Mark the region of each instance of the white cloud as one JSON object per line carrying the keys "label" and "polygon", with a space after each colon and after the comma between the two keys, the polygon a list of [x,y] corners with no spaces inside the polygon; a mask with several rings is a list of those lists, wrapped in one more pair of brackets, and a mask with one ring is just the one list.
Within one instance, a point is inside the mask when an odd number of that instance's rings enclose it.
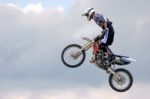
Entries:
{"label": "white cloud", "polygon": [[38,4],[28,4],[23,10],[23,12],[28,13],[26,12],[31,12],[40,13],[43,9],[43,7],[41,3],[36,3]]}
{"label": "white cloud", "polygon": [[18,8],[15,4],[9,3],[10,4],[5,4],[11,7]]}
{"label": "white cloud", "polygon": [[[64,15],[64,7],[60,6],[53,8],[52,7],[46,8],[40,3],[27,5],[25,8],[21,8],[16,5],[10,4],[1,4],[0,7],[0,68],[1,66],[0,75],[0,79],[1,83],[0,86],[3,90],[8,86],[12,88],[26,89],[33,88],[48,88],[52,86],[57,88],[64,85],[68,87],[75,85],[82,85],[87,84],[97,86],[103,84],[107,79],[103,72],[90,64],[86,61],[82,66],[77,69],[69,69],[64,66],[61,61],[60,55],[63,48],[69,44],[73,43],[77,43],[82,45],[80,37],[82,36],[86,36],[90,37],[99,33],[102,30],[92,22],[87,21],[86,17],[81,17],[81,13],[87,7],[93,5],[97,12],[101,11],[105,13],[109,19],[113,21],[116,30],[115,39],[113,44],[111,48],[118,54],[129,55],[134,56],[138,61],[127,68],[132,73],[135,80],[149,82],[150,78],[146,76],[149,75],[150,66],[148,66],[150,57],[147,53],[150,49],[149,44],[149,26],[148,28],[150,22],[149,17],[149,13],[145,15],[141,10],[140,6],[141,13],[136,13],[131,8],[131,6],[127,7],[131,1],[124,1],[126,4],[124,10],[122,6],[123,2],[118,0],[118,3],[113,1],[83,0],[78,0]],[[110,97],[116,98],[119,97],[118,95],[113,97],[112,90],[102,88],[102,90],[88,87],[82,89],[87,90],[84,94],[97,97],[106,97],[108,92],[110,92]],[[76,97],[80,97],[85,98],[77,92],[83,90],[68,89],[70,93],[72,98]],[[23,91],[21,94],[17,91],[13,93],[18,93],[20,94],[14,96],[31,97],[35,95],[34,94],[38,96],[39,92],[30,92],[25,96]],[[55,91],[51,90],[45,93],[44,95],[44,91],[41,97],[50,97],[58,99],[57,94],[51,95],[48,94]],[[68,96],[62,90],[58,90],[60,98],[64,93],[66,98]],[[141,38],[136,38],[136,34],[142,33],[145,35],[139,36]],[[148,10],[148,9],[142,6],[142,9]],[[141,15],[145,16],[137,20]],[[104,92],[104,95],[98,94],[99,92],[102,93]],[[138,1],[138,5],[142,5],[139,3],[143,1]],[[89,60],[91,56],[86,59]],[[9,95],[13,97],[13,94]],[[30,98],[33,99],[38,99],[36,98]],[[136,87],[139,88],[143,87]]]}
{"label": "white cloud", "polygon": [[[37,3],[35,4],[29,4],[26,6],[24,6],[26,7],[21,10],[25,13],[31,12],[35,13],[39,13],[43,11],[49,9],[45,7],[43,7],[42,3]],[[59,12],[64,12],[65,8],[63,6],[60,6],[56,7],[51,7],[50,9],[56,10],[55,9]],[[12,5],[14,4],[9,4]],[[14,5],[14,7],[15,7],[15,6]]]}
{"label": "white cloud", "polygon": [[64,10],[65,10],[63,6],[58,6],[58,8],[57,8],[59,12],[64,12]]}
{"label": "white cloud", "polygon": [[37,14],[42,12],[43,11],[50,9],[53,10],[57,10],[59,12],[63,13],[65,9],[63,6],[53,7],[47,8],[42,5],[42,3],[38,2],[40,3],[30,4],[27,5],[23,8],[16,6],[18,5],[13,4],[9,3],[11,4],[7,4],[8,6],[19,9],[23,12],[26,13],[37,13]]}
{"label": "white cloud", "polygon": [[136,83],[138,84],[133,84],[132,88],[127,91],[122,93],[116,92],[110,88],[105,86],[99,87],[85,86],[71,87],[62,89],[58,89],[42,90],[33,90],[21,91],[23,90],[10,91],[4,92],[6,91],[0,91],[0,98],[3,99],[136,99],[140,98],[145,99],[149,99],[150,95],[149,93],[150,89],[150,84],[148,83]]}

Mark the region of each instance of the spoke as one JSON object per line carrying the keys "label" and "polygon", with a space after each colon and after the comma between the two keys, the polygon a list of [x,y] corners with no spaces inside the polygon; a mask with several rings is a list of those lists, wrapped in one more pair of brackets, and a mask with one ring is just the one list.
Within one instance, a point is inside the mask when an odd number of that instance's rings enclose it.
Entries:
{"label": "spoke", "polygon": [[81,49],[77,47],[70,47],[72,48],[68,48],[65,53],[64,55],[64,59],[68,64],[72,65],[76,65],[77,64],[82,60],[83,56],[82,54],[78,57],[76,59],[76,53]]}
{"label": "spoke", "polygon": [[127,88],[130,83],[130,79],[128,75],[129,74],[127,74],[124,72],[118,72],[117,74],[122,78],[118,79],[117,79],[113,77],[112,82],[112,83],[114,86],[115,87],[118,89],[123,89]]}

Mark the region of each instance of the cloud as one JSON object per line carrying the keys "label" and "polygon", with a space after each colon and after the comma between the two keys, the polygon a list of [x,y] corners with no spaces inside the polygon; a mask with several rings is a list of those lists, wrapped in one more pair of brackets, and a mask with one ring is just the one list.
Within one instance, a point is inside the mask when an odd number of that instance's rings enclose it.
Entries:
{"label": "cloud", "polygon": [[5,99],[61,99],[59,98],[64,99],[68,98],[71,99],[101,99],[99,98],[106,99],[135,99],[139,98],[148,99],[150,96],[148,93],[150,91],[150,87],[149,83],[138,83],[134,85],[133,86],[130,90],[129,90],[125,92],[121,93],[116,92],[110,88],[104,86],[98,87],[86,86],[70,87],[62,89],[58,89],[40,90],[24,90],[20,91],[16,90],[8,91],[0,91],[0,98]]}
{"label": "cloud", "polygon": [[[27,5],[25,8],[21,8],[17,5],[11,4],[0,4],[0,28],[0,68],[1,66],[0,75],[0,85],[2,89],[38,89],[59,88],[63,88],[73,86],[83,85],[92,86],[98,86],[102,85],[106,83],[108,78],[105,72],[94,66],[88,63],[91,56],[90,50],[87,54],[87,59],[81,67],[75,69],[71,69],[64,66],[61,61],[60,55],[63,48],[69,44],[76,43],[81,45],[85,43],[80,37],[83,36],[93,37],[97,35],[101,30],[93,21],[88,22],[86,18],[81,16],[82,11],[89,6],[93,6],[97,12],[102,13],[111,20],[113,21],[116,33],[114,42],[111,48],[115,53],[130,56],[137,59],[137,62],[132,64],[129,66],[124,68],[128,69],[133,75],[135,82],[149,82],[150,80],[148,76],[150,68],[147,64],[149,64],[149,60],[150,56],[147,54],[150,48],[149,43],[149,26],[148,28],[150,22],[148,10],[147,1],[144,3],[146,7],[139,8],[141,1],[137,0],[138,1],[133,8],[130,4],[134,5],[134,2],[126,1],[122,2],[118,1],[118,3],[105,0],[106,1],[88,0],[77,0],[73,6],[69,9],[65,9],[62,6],[45,8],[41,3]],[[141,10],[141,13],[137,12]]]}
{"label": "cloud", "polygon": [[23,10],[23,12],[27,13],[25,12],[31,12],[29,11],[33,12],[31,11],[38,13],[42,11],[43,9],[43,8],[41,3],[36,3],[38,4],[28,4]]}

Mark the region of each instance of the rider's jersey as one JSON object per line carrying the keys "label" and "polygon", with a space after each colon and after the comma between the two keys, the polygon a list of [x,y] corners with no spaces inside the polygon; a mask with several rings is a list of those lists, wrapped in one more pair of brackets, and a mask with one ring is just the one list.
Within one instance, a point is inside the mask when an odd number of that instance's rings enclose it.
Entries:
{"label": "rider's jersey", "polygon": [[[105,22],[107,22],[108,27],[112,24],[105,16],[101,14],[95,13],[93,17],[93,19],[98,26],[99,26]],[[107,45],[108,45],[109,41],[113,42],[112,41],[111,39],[113,39],[114,32],[110,31],[110,27],[109,30],[105,31],[104,35],[103,33],[103,39],[102,37],[101,42]],[[103,29],[104,31],[104,27],[102,27]]]}
{"label": "rider's jersey", "polygon": [[101,14],[95,13],[93,17],[93,18],[97,25],[103,24],[104,22],[108,22],[108,20],[105,16]]}

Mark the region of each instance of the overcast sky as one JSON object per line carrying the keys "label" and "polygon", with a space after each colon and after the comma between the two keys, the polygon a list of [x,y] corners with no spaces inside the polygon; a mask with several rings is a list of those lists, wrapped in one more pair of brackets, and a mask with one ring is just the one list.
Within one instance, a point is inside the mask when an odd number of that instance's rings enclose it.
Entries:
{"label": "overcast sky", "polygon": [[[105,99],[134,99],[138,98],[149,99],[150,95],[148,93],[150,90],[150,70],[149,61],[150,57],[149,53],[150,47],[149,31],[150,21],[149,5],[150,1],[146,0],[143,1],[139,0],[127,0],[123,1],[117,0],[113,1],[107,0],[47,0],[27,0],[23,1],[11,0],[0,0],[0,48],[0,99],[67,99]],[[129,70],[133,74],[134,80],[132,88],[128,91],[124,93],[117,93],[111,89],[108,83],[108,76],[104,71],[89,63],[89,59],[91,58],[91,51],[87,52],[87,56],[85,62],[79,67],[75,69],[71,69],[64,66],[61,61],[61,52],[65,46],[73,43],[77,43],[81,45],[85,43],[80,37],[85,36],[92,38],[102,31],[93,21],[88,22],[86,18],[81,16],[82,12],[89,6],[92,6],[99,13],[103,14],[112,21],[115,29],[115,37],[113,45],[110,47],[114,53],[129,56],[134,58],[138,61],[127,66],[123,67]]]}

